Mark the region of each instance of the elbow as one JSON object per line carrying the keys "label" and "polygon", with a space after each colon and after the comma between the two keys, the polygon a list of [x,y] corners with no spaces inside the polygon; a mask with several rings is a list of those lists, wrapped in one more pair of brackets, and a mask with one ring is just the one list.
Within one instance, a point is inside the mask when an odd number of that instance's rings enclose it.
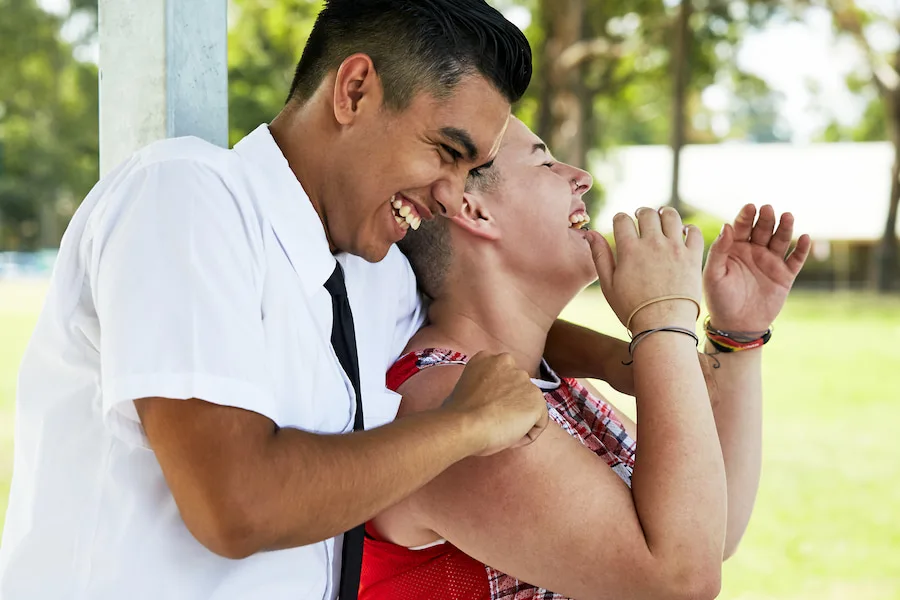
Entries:
{"label": "elbow", "polygon": [[713,600],[720,594],[722,585],[722,575],[721,562],[707,561],[711,564],[690,564],[678,575],[674,577],[665,596],[675,600]]}
{"label": "elbow", "polygon": [[251,512],[235,504],[230,506],[216,505],[211,503],[196,509],[192,512],[182,511],[182,517],[188,530],[198,542],[212,552],[222,557],[234,560],[247,558],[263,550],[267,546],[262,542],[263,536],[257,520]]}
{"label": "elbow", "polygon": [[210,551],[224,558],[239,560],[247,558],[262,550],[259,544],[255,543],[252,531],[237,524],[223,525],[211,530],[205,531],[201,534],[195,532],[194,537]]}
{"label": "elbow", "polygon": [[738,551],[739,541],[729,545],[725,547],[723,555],[723,562],[727,560],[733,556]]}

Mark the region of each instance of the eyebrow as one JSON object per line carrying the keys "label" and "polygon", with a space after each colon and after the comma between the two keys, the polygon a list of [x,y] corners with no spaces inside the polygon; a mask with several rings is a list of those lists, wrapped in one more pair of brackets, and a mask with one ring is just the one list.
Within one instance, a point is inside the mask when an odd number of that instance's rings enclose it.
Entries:
{"label": "eyebrow", "polygon": [[478,149],[470,134],[465,130],[453,127],[444,127],[439,131],[444,137],[465,149],[465,157],[468,161],[473,162],[477,160],[479,154]]}
{"label": "eyebrow", "polygon": [[545,153],[547,153],[547,146],[543,143],[537,143],[533,145],[532,149],[532,153],[536,152],[537,151],[541,151]]}

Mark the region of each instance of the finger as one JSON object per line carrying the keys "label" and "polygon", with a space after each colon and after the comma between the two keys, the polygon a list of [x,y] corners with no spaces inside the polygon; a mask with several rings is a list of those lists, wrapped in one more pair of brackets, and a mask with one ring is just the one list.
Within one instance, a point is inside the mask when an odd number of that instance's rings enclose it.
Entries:
{"label": "finger", "polygon": [[704,239],[701,230],[695,225],[689,225],[683,228],[684,234],[684,243],[688,248],[702,256],[702,254],[704,247]]}
{"label": "finger", "polygon": [[616,265],[612,250],[608,242],[601,234],[596,231],[589,231],[585,234],[591,249],[593,260],[598,273],[598,277],[601,287],[605,291],[610,289],[611,284]]}
{"label": "finger", "polygon": [[541,411],[539,419],[522,440],[519,446],[524,446],[533,443],[546,429],[549,423],[549,416],[548,411],[545,409]]}
{"label": "finger", "polygon": [[684,238],[684,226],[680,215],[677,210],[671,207],[662,207],[659,212],[662,230],[666,237],[675,240],[682,241]]}
{"label": "finger", "polygon": [[796,247],[787,258],[786,263],[793,275],[796,276],[802,268],[809,255],[811,244],[811,239],[807,234],[803,234],[799,239]]}
{"label": "finger", "polygon": [[745,241],[749,240],[753,226],[754,221],[756,214],[756,207],[752,204],[748,204],[742,208],[734,222],[734,239],[737,241]]}
{"label": "finger", "polygon": [[759,209],[759,215],[756,223],[751,232],[751,242],[763,246],[767,246],[772,238],[776,223],[776,217],[774,209],[771,205],[765,205]]}
{"label": "finger", "polygon": [[630,216],[624,213],[617,213],[613,219],[613,223],[614,237],[617,245],[626,244],[638,238],[638,233],[633,220]]}
{"label": "finger", "polygon": [[781,215],[780,223],[768,245],[769,249],[780,257],[785,257],[790,245],[793,235],[794,218],[792,214],[788,212]]}
{"label": "finger", "polygon": [[660,234],[662,231],[659,213],[655,210],[645,207],[640,207],[635,213],[638,221],[639,229],[639,233],[641,238]]}
{"label": "finger", "polygon": [[721,279],[726,273],[728,253],[731,248],[734,241],[734,230],[731,225],[725,224],[720,234],[710,247],[705,268],[706,272],[715,280]]}

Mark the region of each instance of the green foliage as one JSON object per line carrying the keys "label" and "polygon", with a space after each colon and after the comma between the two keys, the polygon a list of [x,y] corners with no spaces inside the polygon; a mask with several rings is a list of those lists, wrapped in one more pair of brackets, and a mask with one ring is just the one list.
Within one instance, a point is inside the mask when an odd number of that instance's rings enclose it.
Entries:
{"label": "green foliage", "polygon": [[268,122],[281,110],[289,91],[295,67],[300,58],[304,45],[322,5],[322,0],[232,0],[230,5],[228,41],[229,95],[229,138],[232,145],[261,123]]}
{"label": "green foliage", "polygon": [[63,20],[40,10],[33,0],[0,0],[0,56],[5,64],[15,66],[0,70],[0,249],[34,249],[58,244],[59,234],[76,206],[96,180],[98,171],[98,99],[96,66],[76,61],[72,55],[72,47],[59,39],[58,32]]}

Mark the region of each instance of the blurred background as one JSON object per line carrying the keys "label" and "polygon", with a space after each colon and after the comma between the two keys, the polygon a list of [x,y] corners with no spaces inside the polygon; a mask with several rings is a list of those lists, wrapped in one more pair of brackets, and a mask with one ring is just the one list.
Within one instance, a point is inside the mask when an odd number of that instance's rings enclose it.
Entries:
{"label": "blurred background", "polygon": [[[726,565],[723,598],[809,598],[900,599],[900,350],[900,268],[897,215],[900,184],[900,0],[494,0],[494,4],[527,33],[535,52],[535,73],[529,93],[514,111],[547,141],[558,159],[590,169],[597,181],[589,199],[594,228],[608,232],[613,214],[642,206],[674,205],[711,240],[745,202],[767,203],[796,215],[797,230],[812,234],[814,249],[766,352],[765,467],[757,509],[741,549]],[[11,478],[16,371],[40,308],[61,235],[78,204],[99,177],[97,0],[0,0],[0,528]],[[232,144],[280,111],[295,65],[322,2],[313,0],[230,0],[228,9],[229,137]],[[590,288],[575,300],[564,316],[616,335],[625,335],[596,290]],[[633,410],[627,398],[613,400]]]}

